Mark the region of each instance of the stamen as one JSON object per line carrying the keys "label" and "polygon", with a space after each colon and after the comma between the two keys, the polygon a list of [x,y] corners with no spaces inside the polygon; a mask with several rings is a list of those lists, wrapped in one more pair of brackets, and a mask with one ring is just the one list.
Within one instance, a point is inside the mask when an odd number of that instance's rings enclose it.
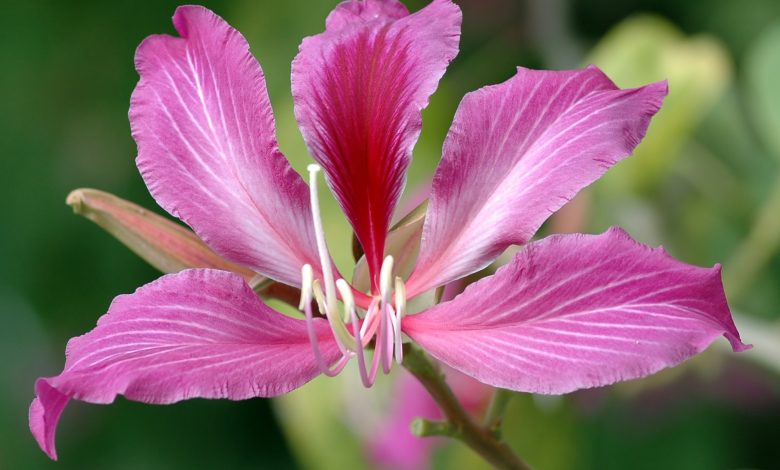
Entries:
{"label": "stamen", "polygon": [[386,360],[384,358],[387,353],[386,335],[387,329],[386,320],[386,316],[382,311],[380,306],[380,312],[377,316],[377,327],[375,339],[375,347],[372,362],[372,371],[375,372],[381,362],[385,374],[389,372],[389,370],[385,370],[385,364]]}
{"label": "stamen", "polygon": [[331,265],[322,223],[318,194],[317,183],[317,174],[322,168],[316,164],[310,164],[307,168],[309,175],[310,200],[316,240],[325,287],[326,315],[330,318],[331,314],[336,312],[336,292]]}
{"label": "stamen", "polygon": [[394,327],[395,314],[392,306],[386,304],[386,311],[383,322],[383,332],[381,336],[383,344],[382,355],[382,369],[385,374],[389,373],[392,367],[394,351],[394,337],[395,325]]}
{"label": "stamen", "polygon": [[395,357],[396,363],[401,364],[403,360],[402,335],[401,328],[401,322],[403,317],[406,313],[406,293],[405,286],[402,279],[399,277],[395,277],[395,311],[396,313],[394,325],[395,329],[394,333],[395,345]]}
{"label": "stamen", "polygon": [[377,299],[372,299],[371,303],[370,303],[363,323],[361,327],[361,337],[367,338],[363,345],[365,346],[376,331],[378,310],[378,303]]}
{"label": "stamen", "polygon": [[349,356],[342,353],[342,357],[332,370],[324,359],[318,344],[317,333],[315,327],[311,306],[312,298],[313,284],[309,281],[313,275],[311,266],[307,264],[302,267],[302,282],[301,299],[300,304],[305,313],[308,334],[317,365],[321,372],[325,375],[331,377],[338,375],[348,362]]}
{"label": "stamen", "polygon": [[[381,265],[379,284],[380,296],[371,300],[361,326],[352,290],[348,283],[342,279],[335,280],[324,232],[318,195],[317,174],[322,170],[318,164],[312,164],[308,166],[309,176],[310,202],[319,259],[321,266],[322,280],[315,280],[312,266],[307,264],[302,267],[302,287],[299,308],[305,312],[308,333],[318,366],[325,375],[334,376],[342,370],[351,357],[357,355],[360,375],[364,386],[371,387],[375,381],[380,364],[384,373],[389,373],[394,358],[399,363],[403,360],[401,322],[406,312],[406,292],[402,279],[393,277],[393,256],[387,256]],[[336,342],[343,355],[332,369],[326,363],[320,350],[312,310],[312,299],[316,299],[319,309],[327,319]],[[375,337],[375,347],[370,370],[366,367],[365,346]],[[337,288],[344,305],[343,317],[337,310]],[[352,332],[347,328],[346,323],[352,321]],[[393,307],[390,297],[395,292]]]}
{"label": "stamen", "polygon": [[325,297],[323,292],[321,286],[320,280],[314,280],[312,286],[313,294],[316,301],[319,312],[326,315],[326,310]]}
{"label": "stamen", "polygon": [[379,321],[380,324],[379,329],[380,333],[377,337],[377,351],[380,356],[380,361],[382,365],[382,369],[385,374],[389,373],[392,365],[393,345],[393,339],[394,329],[389,317],[388,304],[392,288],[393,265],[394,261],[392,256],[386,256],[380,270],[380,283],[381,313]]}
{"label": "stamen", "polygon": [[358,367],[362,383],[366,388],[370,388],[375,381],[377,368],[372,368],[372,373],[368,372],[366,365],[363,338],[361,333],[361,329],[356,311],[353,297],[350,286],[342,279],[338,279],[335,284],[340,293],[345,306],[345,311],[350,317],[353,331],[356,336],[355,338],[356,348],[355,353],[358,359]]}
{"label": "stamen", "polygon": [[302,268],[302,279],[301,296],[298,308],[301,312],[304,308],[307,297],[309,302],[311,302],[311,298],[313,287],[313,271],[311,265],[305,264]]}
{"label": "stamen", "polygon": [[[347,329],[339,313],[335,311],[333,315],[326,315],[335,339],[343,355],[350,355],[355,348],[355,344],[354,339]],[[317,300],[319,308],[322,310],[324,301],[322,291],[318,280],[313,282],[313,289],[314,295]]]}
{"label": "stamen", "polygon": [[393,270],[394,260],[392,256],[387,256],[384,261],[381,267],[380,272],[380,295],[385,301],[389,300],[389,296],[392,286],[392,276]]}

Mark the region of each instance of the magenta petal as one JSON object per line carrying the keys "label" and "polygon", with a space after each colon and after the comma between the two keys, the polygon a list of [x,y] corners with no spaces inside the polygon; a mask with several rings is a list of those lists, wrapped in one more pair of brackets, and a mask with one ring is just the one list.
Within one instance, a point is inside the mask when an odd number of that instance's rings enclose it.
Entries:
{"label": "magenta petal", "polygon": [[[30,429],[44,451],[55,459],[54,434],[62,410],[70,398],[93,403],[110,403],[120,394],[131,400],[160,404],[165,404],[191,398],[225,398],[234,400],[280,395],[301,386],[319,374],[309,342],[305,322],[282,315],[263,304],[248,285],[238,275],[218,270],[189,270],[165,276],[137,290],[134,294],[118,296],[92,332],[71,340],[67,347],[65,368],[60,375],[38,380],[36,387],[37,396],[30,408]],[[340,354],[325,320],[315,320],[321,348],[328,363],[336,362]]]}
{"label": "magenta petal", "polygon": [[55,432],[61,415],[70,398],[48,385],[46,379],[40,379],[36,382],[35,389],[36,397],[31,404],[28,417],[31,432],[42,450],[53,460],[57,460],[57,456],[55,444]]}
{"label": "magenta petal", "polygon": [[328,181],[365,251],[375,288],[383,253],[385,237],[394,209],[404,185],[413,147],[421,130],[420,111],[426,106],[449,62],[457,53],[460,32],[461,12],[450,0],[437,0],[411,16],[397,0],[344,1],[329,15],[324,33],[304,39],[292,67],[292,85],[297,119],[312,155],[325,169]]}
{"label": "magenta petal", "polygon": [[209,246],[224,257],[286,284],[299,285],[301,265],[308,263],[319,266],[306,185],[278,149],[272,112],[261,68],[249,52],[245,39],[218,16],[203,7],[187,6],[176,9],[173,21],[181,39],[165,35],[150,36],[140,45],[136,53],[136,66],[141,79],[131,98],[130,119],[134,137],[138,145],[137,164],[151,193],[161,206],[190,225]]}
{"label": "magenta petal", "polygon": [[718,336],[725,335],[736,352],[749,348],[740,339],[724,295],[718,266],[708,269],[687,265],[672,258],[662,249],[653,249],[636,243],[622,229],[613,229],[601,235],[558,235],[527,245],[513,260],[494,275],[471,285],[457,298],[420,314],[405,317],[403,326],[406,333],[439,360],[487,384],[508,389],[538,393],[557,394],[646,376],[666,367],[673,366],[705,349]]}
{"label": "magenta petal", "polygon": [[442,160],[434,177],[430,204],[427,213],[418,265],[407,285],[410,296],[464,276],[485,267],[510,245],[526,243],[551,213],[557,210],[583,188],[598,178],[613,164],[630,154],[644,136],[651,118],[658,110],[667,91],[666,82],[660,82],[636,89],[620,90],[596,67],[573,71],[538,71],[519,68],[517,75],[502,84],[483,88],[467,95],[460,105],[444,145]]}

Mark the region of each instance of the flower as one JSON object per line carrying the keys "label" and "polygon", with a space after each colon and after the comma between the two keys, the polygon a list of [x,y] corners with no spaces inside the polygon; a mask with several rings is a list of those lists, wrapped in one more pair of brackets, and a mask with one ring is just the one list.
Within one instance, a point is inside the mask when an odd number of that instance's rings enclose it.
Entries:
{"label": "flower", "polygon": [[[309,188],[279,152],[263,74],[241,34],[203,7],[179,7],[172,20],[181,37],[149,36],[136,51],[136,67],[141,77],[131,99],[130,122],[138,148],[137,165],[154,199],[170,213],[187,223],[209,247],[227,260],[285,284],[300,288],[305,320],[282,315],[264,304],[237,273],[196,268],[166,275],[131,294],[117,297],[93,331],[69,341],[63,373],[37,380],[29,417],[32,433],[46,454],[55,459],[54,433],[60,416],[69,399],[108,404],[118,396],[150,403],[170,403],[194,397],[240,399],[275,396],[293,390],[321,373],[336,374],[355,356],[366,387],[403,357],[402,332],[444,364],[492,386],[537,393],[560,393],[645,376],[700,352],[721,334],[738,350],[745,349],[733,324],[717,268],[706,269],[685,265],[660,250],[643,247],[618,228],[599,235],[565,235],[527,243],[547,217],[637,146],[667,91],[665,82],[621,91],[597,68],[557,72],[522,69],[505,83],[480,89],[464,97],[445,142],[441,163],[434,177],[416,267],[406,280],[394,276],[392,256],[384,257],[387,232],[421,126],[421,112],[458,47],[461,13],[450,0],[437,0],[412,15],[397,0],[353,0],[342,3],[329,15],[324,33],[304,39],[291,71],[296,117],[316,165],[311,165]],[[369,293],[353,290],[332,267],[320,221],[316,185],[321,167],[366,254],[371,286]],[[482,269],[512,244],[527,244],[508,265],[465,289],[459,296],[422,312],[406,315],[406,300]],[[376,347],[369,365],[363,349],[372,340]],[[315,299],[324,318],[313,315]]]}

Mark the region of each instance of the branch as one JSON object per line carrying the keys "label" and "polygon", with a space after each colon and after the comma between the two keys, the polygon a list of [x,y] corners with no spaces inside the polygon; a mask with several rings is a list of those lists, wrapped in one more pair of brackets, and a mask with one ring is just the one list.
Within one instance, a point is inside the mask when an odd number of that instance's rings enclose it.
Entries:
{"label": "branch", "polygon": [[509,390],[497,388],[495,391],[490,403],[485,417],[484,424],[488,431],[489,431],[498,438],[500,438],[501,426],[506,409],[513,395]]}
{"label": "branch", "polygon": [[530,470],[529,466],[518,457],[510,448],[488,429],[478,425],[462,407],[459,401],[447,384],[439,367],[420,349],[416,346],[410,344],[405,348],[403,364],[423,385],[437,403],[446,417],[448,422],[438,422],[423,420],[415,420],[412,430],[419,436],[442,435],[457,438],[469,446],[491,464],[497,468],[510,470]]}

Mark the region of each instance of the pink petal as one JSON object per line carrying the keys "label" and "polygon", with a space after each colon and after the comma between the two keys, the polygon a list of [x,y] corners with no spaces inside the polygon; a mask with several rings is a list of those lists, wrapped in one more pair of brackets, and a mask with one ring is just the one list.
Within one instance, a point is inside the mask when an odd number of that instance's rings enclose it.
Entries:
{"label": "pink petal", "polygon": [[[309,342],[305,322],[279,314],[262,303],[251,289],[238,275],[221,270],[185,270],[166,276],[137,290],[134,294],[118,296],[92,332],[71,340],[67,347],[65,368],[60,375],[37,380],[36,389],[37,397],[30,408],[30,429],[41,447],[50,457],[55,458],[54,435],[59,417],[66,403],[71,398],[93,403],[111,403],[120,394],[129,399],[148,403],[165,404],[191,398],[227,398],[233,400],[280,395],[301,386],[319,374]],[[320,346],[327,361],[333,364],[340,354],[325,320],[316,320]]]}
{"label": "pink petal", "polygon": [[319,267],[306,185],[279,151],[275,136],[274,121],[261,68],[249,52],[245,39],[218,16],[203,7],[187,6],[177,9],[172,21],[182,38],[163,35],[151,36],[140,45],[136,54],[136,67],[142,79],[133,93],[130,111],[131,127],[139,149],[137,164],[151,193],[161,206],[190,225],[211,248],[226,258],[286,284],[299,286],[301,265],[308,263]]}
{"label": "pink petal", "polygon": [[410,296],[472,273],[486,266],[510,245],[526,243],[543,222],[581,189],[600,177],[610,166],[630,154],[644,136],[651,118],[658,110],[667,91],[667,83],[661,82],[630,90],[620,90],[596,67],[581,70],[557,72],[519,69],[517,75],[503,84],[483,88],[466,96],[459,107],[444,146],[442,161],[434,177],[432,193],[424,228],[422,245],[417,268],[407,285]]}
{"label": "pink petal", "polygon": [[368,0],[364,2],[348,1],[341,4],[329,15],[324,33],[304,39],[292,68],[293,93],[295,100],[295,113],[312,156],[325,168],[329,183],[351,223],[367,257],[375,288],[383,253],[385,237],[394,209],[404,185],[413,147],[421,130],[420,111],[426,106],[449,62],[457,54],[461,17],[460,9],[449,0],[437,0],[411,16],[398,1]]}
{"label": "pink petal", "polygon": [[662,249],[653,249],[636,243],[622,229],[613,229],[601,235],[557,235],[526,246],[513,260],[494,275],[471,285],[455,300],[437,306],[423,313],[406,317],[403,326],[406,333],[439,360],[489,385],[526,392],[557,394],[646,376],[666,367],[673,366],[702,351],[718,336],[725,335],[736,352],[749,348],[741,342],[724,295],[719,266],[709,269],[687,265],[672,258]]}

